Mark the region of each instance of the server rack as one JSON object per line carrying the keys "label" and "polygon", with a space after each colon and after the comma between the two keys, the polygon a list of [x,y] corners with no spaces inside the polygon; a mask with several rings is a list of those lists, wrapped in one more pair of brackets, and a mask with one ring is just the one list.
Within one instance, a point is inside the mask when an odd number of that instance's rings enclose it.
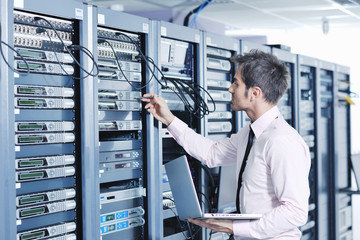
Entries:
{"label": "server rack", "polygon": [[[209,92],[210,96],[206,96],[209,108],[213,108],[212,99],[215,104],[215,111],[204,117],[204,136],[216,141],[229,137],[233,133],[237,132],[240,128],[240,112],[233,112],[231,108],[231,95],[228,91],[236,71],[234,64],[230,60],[231,57],[239,53],[239,44],[238,40],[206,32],[202,32],[203,36],[204,52],[203,57],[204,61],[203,68],[203,87]],[[203,179],[205,186],[211,186],[203,190],[206,192],[211,204],[210,206],[204,204],[203,208],[207,212],[215,211],[229,213],[236,211],[235,200],[235,189],[231,192],[227,191],[226,185],[236,186],[237,182],[236,166],[225,166],[211,169],[214,186],[212,186],[208,178]],[[224,238],[223,234],[211,232],[204,233],[205,239],[209,239],[209,234],[211,234],[211,238],[220,239]]]}
{"label": "server rack", "polygon": [[300,228],[303,234],[302,239],[327,239],[327,233],[326,216],[321,216],[327,213],[327,209],[325,212],[319,213],[321,207],[319,202],[318,195],[319,190],[318,187],[318,172],[320,171],[318,167],[317,144],[317,115],[315,97],[316,97],[317,67],[318,61],[315,59],[307,56],[297,55],[297,70],[298,68],[297,77],[298,80],[297,85],[298,93],[297,97],[298,111],[297,113],[298,117],[298,131],[309,147],[311,158],[311,167],[309,175],[310,194],[308,220],[306,224]]}
{"label": "server rack", "polygon": [[318,169],[317,173],[318,177],[318,197],[319,219],[319,224],[326,221],[328,227],[323,226],[326,224],[320,225],[328,229],[328,233],[321,236],[325,237],[336,236],[335,230],[334,215],[333,207],[335,203],[333,200],[332,196],[335,196],[335,180],[333,174],[335,170],[334,167],[334,121],[333,123],[334,115],[334,78],[335,64],[323,61],[318,61],[316,88],[316,100],[317,104],[316,106],[317,112],[316,116],[317,120],[317,150],[318,148],[317,157],[317,164]]}
{"label": "server rack", "polygon": [[[158,49],[159,54],[155,57],[155,62],[160,68],[163,74],[162,82],[154,86],[155,93],[165,98],[171,111],[179,118],[186,122],[192,128],[199,133],[201,132],[200,120],[192,114],[187,111],[184,104],[177,96],[175,92],[177,92],[172,81],[181,81],[195,87],[199,84],[201,64],[200,62],[201,45],[201,36],[200,31],[169,23],[163,22],[153,21],[154,33],[158,34],[155,40],[155,49]],[[178,222],[175,205],[169,203],[173,202],[172,194],[168,186],[166,174],[163,170],[155,181],[160,182],[160,192],[158,198],[163,204],[162,210],[156,214],[160,214],[160,225],[155,237],[157,239],[181,239],[189,237],[191,233],[190,227],[184,222]],[[164,125],[156,121],[154,124],[158,139],[154,139],[158,144],[157,154],[155,155],[155,159],[160,170],[162,170],[162,164],[172,160],[186,153],[172,138]],[[194,178],[195,185],[201,190],[201,176],[198,163],[190,157],[188,157]],[[187,96],[190,106],[193,106],[194,102]],[[193,229],[193,232],[201,232],[197,230]]]}
{"label": "server rack", "polygon": [[[79,52],[79,48],[83,49],[84,11],[83,4],[70,1],[59,3],[50,3],[45,1],[16,2],[11,25],[14,33],[10,36],[17,51],[15,55],[14,67],[21,74],[15,74],[14,83],[10,92],[14,102],[15,121],[11,123],[14,127],[15,150],[16,188],[16,199],[8,199],[16,202],[17,238],[21,239],[26,238],[41,239],[51,237],[73,239],[86,237],[92,230],[81,229],[92,220],[83,215],[83,207],[88,206],[89,196],[83,196],[83,189],[92,184],[92,179],[88,182],[82,181],[82,172],[89,169],[88,161],[92,161],[96,157],[89,151],[89,155],[83,152],[83,148],[97,149],[86,130],[94,128],[88,114],[94,113],[90,106],[86,106],[86,99],[94,97],[83,91],[86,84],[81,82],[91,79],[91,69],[83,66],[88,60],[83,51]],[[72,56],[65,46],[71,49],[76,56]],[[88,109],[87,115],[83,113],[82,109]],[[95,63],[90,59],[91,67]],[[91,194],[90,188],[87,194]]]}
{"label": "server rack", "polygon": [[147,159],[148,155],[147,140],[148,127],[140,99],[147,89],[149,78],[147,72],[150,66],[145,57],[148,53],[149,30],[150,24],[148,19],[105,9],[98,8],[97,15],[98,22],[97,31],[97,49],[99,69],[98,93],[99,121],[99,156],[100,188],[100,227],[102,239],[144,239],[148,236],[147,216],[149,216],[146,196],[153,193],[146,193],[147,179]]}
{"label": "server rack", "polygon": [[[0,214],[0,239],[16,239],[16,201],[15,174],[14,161],[15,157],[14,128],[14,124],[15,119],[14,112],[13,90],[14,84],[14,74],[8,67],[2,58],[0,64],[0,100],[1,104],[0,111],[0,150],[2,154],[1,161],[3,166],[0,169],[0,187],[1,191],[0,198],[0,206],[2,210],[2,214]],[[13,12],[13,1],[0,0],[0,9],[1,13],[0,17],[1,21],[1,46],[5,57],[11,65],[14,56],[13,52],[4,46],[3,42],[12,45]]]}
{"label": "server rack", "polygon": [[352,233],[352,203],[351,192],[345,191],[351,188],[351,166],[350,162],[351,150],[350,111],[352,102],[350,88],[350,69],[344,66],[336,65],[334,80],[334,153],[335,151],[333,168],[334,170],[333,174],[334,182],[334,193],[332,201],[334,202],[333,212],[333,216],[335,220],[334,228],[335,228],[336,239],[346,240],[350,240],[353,238]]}
{"label": "server rack", "polygon": [[296,119],[297,106],[296,103],[297,95],[296,97],[297,91],[296,87],[297,77],[297,60],[296,55],[288,51],[283,50],[272,46],[271,50],[273,55],[274,55],[286,65],[289,71],[290,77],[288,84],[290,85],[288,89],[280,100],[279,99],[278,106],[280,111],[284,118],[289,124],[295,128],[297,128],[298,119]]}
{"label": "server rack", "polygon": [[[240,50],[241,54],[244,54],[250,52],[251,50],[256,49],[260,50],[264,52],[271,53],[271,48],[268,46],[267,46],[260,44],[243,40],[240,40]],[[245,114],[247,113],[243,112],[241,114],[241,126],[244,127],[249,125],[250,123],[250,118]]]}

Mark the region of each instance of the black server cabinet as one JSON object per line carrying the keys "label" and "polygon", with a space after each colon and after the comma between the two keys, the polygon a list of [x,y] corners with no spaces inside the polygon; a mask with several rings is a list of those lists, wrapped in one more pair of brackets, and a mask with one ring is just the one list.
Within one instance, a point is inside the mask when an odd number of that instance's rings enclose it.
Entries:
{"label": "black server cabinet", "polygon": [[146,168],[147,164],[147,153],[146,142],[147,136],[145,114],[142,110],[142,104],[140,100],[146,89],[148,60],[145,56],[149,30],[149,20],[144,18],[99,8],[98,13],[97,42],[97,50],[99,69],[98,84],[99,136],[100,205],[100,232],[102,240],[123,239],[147,239],[147,221],[145,221],[147,214],[146,186],[147,182]]}
{"label": "black server cabinet", "polygon": [[[158,32],[156,43],[159,51],[158,64],[162,72],[159,76],[160,81],[157,85],[157,93],[167,100],[168,106],[175,116],[184,121],[190,127],[199,133],[201,129],[199,116],[188,111],[192,108],[196,110],[195,101],[199,100],[200,95],[196,96],[193,93],[198,92],[200,69],[201,36],[199,31],[165,22],[154,22],[154,26]],[[177,217],[176,207],[173,203],[172,193],[168,187],[166,173],[162,171],[161,196],[163,205],[163,209],[160,213],[162,217],[162,225],[158,234],[160,239],[183,239],[189,237],[194,232],[193,238],[198,240],[201,236],[199,228],[188,225],[186,222],[180,222]],[[158,157],[161,165],[187,153],[180,147],[170,135],[165,126],[159,122],[157,127],[159,132],[159,153]],[[188,156],[188,158],[194,179],[195,186],[200,190],[201,176],[201,168],[198,161]],[[184,94],[182,100],[178,97]],[[182,85],[179,89],[175,85]],[[193,98],[189,97],[191,93]],[[192,92],[192,88],[196,90]]]}
{"label": "black server cabinet", "polygon": [[[297,57],[297,67],[298,71],[297,78],[297,87],[298,121],[298,131],[309,147],[311,158],[311,166],[309,176],[310,193],[309,204],[308,222],[300,228],[303,234],[302,239],[328,239],[326,238],[318,238],[318,229],[325,224],[323,232],[327,232],[326,219],[319,219],[319,209],[320,207],[318,201],[318,175],[317,152],[317,146],[316,111],[316,104],[315,100],[316,92],[317,70],[317,59],[299,55]],[[322,220],[322,224],[318,223]]]}
{"label": "black server cabinet", "polygon": [[[208,106],[211,111],[208,115],[204,117],[203,132],[206,137],[215,141],[221,140],[228,137],[239,130],[240,126],[240,113],[232,111],[231,106],[231,93],[228,91],[233,80],[236,70],[235,66],[230,60],[234,55],[239,54],[239,41],[235,39],[206,32],[203,32],[204,53],[203,56],[204,61],[203,68],[203,80],[204,87],[208,92],[207,100]],[[231,213],[236,211],[236,204],[235,189],[231,191],[237,184],[236,165],[234,166],[228,166],[209,169],[204,172],[203,183],[203,191],[207,197],[202,197],[204,203],[203,208],[205,212],[216,212]],[[223,233],[217,233],[213,231],[204,231],[204,238],[227,239],[229,236]]]}
{"label": "black server cabinet", "polygon": [[[79,239],[83,237],[82,230],[82,214],[81,149],[82,143],[81,138],[80,87],[79,78],[83,77],[83,73],[79,68],[80,56],[74,46],[80,46],[80,33],[81,21],[66,13],[66,9],[59,6],[58,14],[53,14],[43,11],[50,8],[47,2],[32,2],[30,7],[16,7],[13,13],[13,41],[16,52],[14,56],[14,68],[20,73],[15,73],[13,95],[14,93],[15,120],[14,124],[15,136],[16,200],[17,239],[38,239],[62,237],[68,239]],[[66,0],[69,9],[76,9],[82,12],[82,4],[74,4]]]}
{"label": "black server cabinet", "polygon": [[351,188],[351,166],[350,162],[351,150],[351,120],[350,116],[351,104],[353,104],[350,88],[350,68],[336,64],[336,68],[334,80],[334,127],[335,125],[334,134],[334,148],[335,152],[334,157],[334,173],[333,175],[335,179],[334,184],[334,194],[333,198],[334,205],[333,209],[334,213],[335,225],[337,239],[344,240],[349,240],[353,239],[352,230],[352,211],[353,213],[352,204],[351,191],[347,191]]}
{"label": "black server cabinet", "polygon": [[[334,93],[333,89],[334,85],[334,78],[335,64],[323,61],[318,61],[316,89],[317,129],[318,134],[317,137],[317,154],[318,158],[317,162],[318,172],[317,170],[318,180],[318,195],[319,223],[321,227],[319,231],[319,237],[334,237],[336,236],[334,213],[333,208],[336,204],[333,200],[335,195],[334,188],[335,184],[334,169],[334,108]],[[326,234],[325,229],[329,229]]]}

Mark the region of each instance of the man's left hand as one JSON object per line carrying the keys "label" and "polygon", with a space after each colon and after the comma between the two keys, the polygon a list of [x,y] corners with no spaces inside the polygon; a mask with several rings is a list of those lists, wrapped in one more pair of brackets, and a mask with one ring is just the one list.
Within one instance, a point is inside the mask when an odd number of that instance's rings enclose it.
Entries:
{"label": "man's left hand", "polygon": [[226,233],[233,234],[233,224],[232,220],[228,220],[212,219],[208,219],[204,220],[198,219],[188,218],[188,221],[202,227],[208,228],[214,231],[218,232],[222,232]]}

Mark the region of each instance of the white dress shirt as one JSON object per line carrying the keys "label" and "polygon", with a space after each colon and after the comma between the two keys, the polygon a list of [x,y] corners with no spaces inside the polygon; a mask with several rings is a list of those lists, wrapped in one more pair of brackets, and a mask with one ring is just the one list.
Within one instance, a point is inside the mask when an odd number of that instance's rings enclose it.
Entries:
{"label": "white dress shirt", "polygon": [[[260,220],[238,220],[232,222],[235,239],[300,239],[301,233],[298,227],[306,223],[308,214],[308,199],[310,193],[308,179],[311,161],[308,147],[301,137],[283,118],[277,107],[275,106],[250,125],[255,135],[253,144],[247,162],[243,177],[243,182],[240,192],[240,205],[241,213],[259,213],[264,215]],[[237,164],[237,173],[239,173],[247,142],[249,131],[249,126],[242,128],[237,134],[232,134],[230,138],[215,142],[196,133],[176,117],[167,128],[175,140],[192,156],[210,167]],[[236,192],[237,186],[233,186]]]}

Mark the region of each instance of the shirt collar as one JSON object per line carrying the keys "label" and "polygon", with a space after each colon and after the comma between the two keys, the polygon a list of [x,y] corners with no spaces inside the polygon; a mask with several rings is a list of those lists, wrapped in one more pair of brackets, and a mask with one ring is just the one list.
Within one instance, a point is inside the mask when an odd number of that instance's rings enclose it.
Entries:
{"label": "shirt collar", "polygon": [[263,114],[263,115],[250,125],[250,126],[254,133],[256,138],[258,138],[263,132],[270,124],[272,121],[280,115],[280,112],[277,106],[275,106],[269,110]]}

